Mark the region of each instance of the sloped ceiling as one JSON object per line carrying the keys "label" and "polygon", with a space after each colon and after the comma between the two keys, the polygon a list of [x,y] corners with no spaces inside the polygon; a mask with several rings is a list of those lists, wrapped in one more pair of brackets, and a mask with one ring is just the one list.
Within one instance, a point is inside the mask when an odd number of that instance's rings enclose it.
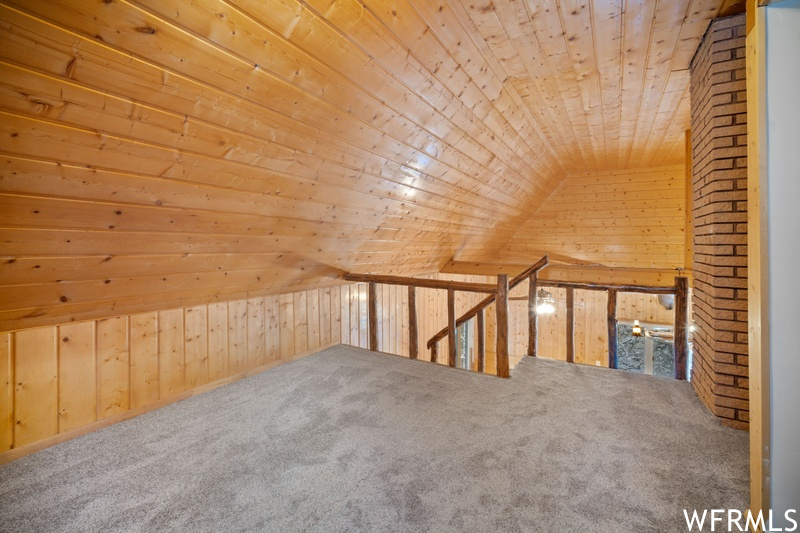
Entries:
{"label": "sloped ceiling", "polygon": [[290,290],[334,282],[343,271],[413,274],[434,271],[453,257],[487,257],[504,244],[568,173],[673,164],[683,160],[681,136],[688,123],[688,63],[710,19],[726,8],[721,0],[557,2],[512,1],[232,0],[12,0],[0,3],[0,233],[0,330]]}

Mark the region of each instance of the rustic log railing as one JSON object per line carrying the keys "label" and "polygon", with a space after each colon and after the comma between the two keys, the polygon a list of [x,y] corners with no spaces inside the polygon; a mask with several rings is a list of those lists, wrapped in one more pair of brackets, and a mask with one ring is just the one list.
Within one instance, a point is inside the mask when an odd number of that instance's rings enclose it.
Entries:
{"label": "rustic log railing", "polygon": [[566,360],[574,363],[574,289],[604,291],[608,292],[607,320],[609,363],[609,368],[618,368],[617,331],[617,300],[619,292],[635,292],[651,294],[671,294],[675,296],[674,337],[674,378],[685,381],[687,374],[688,344],[688,281],[686,277],[676,277],[674,287],[662,287],[635,285],[626,285],[583,283],[549,280],[538,280],[538,286],[567,289],[567,318],[566,322],[567,346]]}
{"label": "rustic log railing", "polygon": [[[478,353],[478,365],[481,369],[485,364],[485,343],[483,337],[484,310],[490,305],[496,301],[497,323],[497,349],[496,353],[497,367],[497,376],[502,377],[509,377],[508,328],[508,315],[509,311],[508,300],[508,295],[511,290],[527,279],[531,279],[534,286],[537,272],[548,265],[548,256],[544,257],[515,277],[509,283],[507,274],[498,274],[498,284],[495,294],[486,297],[454,321],[449,318],[448,325],[433,336],[427,341],[427,346],[431,351],[431,357],[434,361],[438,352],[438,342],[447,336],[454,335],[456,329],[472,318],[477,317],[479,341],[477,345]],[[535,326],[530,326],[529,331],[535,335],[536,331]],[[529,315],[530,320],[535,320],[535,311]]]}
{"label": "rustic log railing", "polygon": [[[536,299],[538,287],[564,288],[567,294],[566,334],[567,338],[567,362],[574,362],[575,353],[574,332],[574,293],[575,289],[607,291],[608,367],[618,368],[617,329],[617,301],[619,292],[634,292],[650,294],[671,294],[675,296],[674,339],[674,378],[685,381],[687,374],[688,344],[688,281],[686,277],[676,277],[673,287],[588,283],[539,279],[538,272],[549,264],[545,256],[536,263],[509,281],[506,274],[498,275],[497,285],[406,277],[362,274],[348,274],[343,277],[347,281],[368,283],[369,337],[369,350],[378,351],[378,318],[376,285],[380,283],[407,286],[409,307],[409,354],[412,359],[418,359],[418,331],[416,297],[416,287],[447,290],[448,325],[428,340],[427,347],[431,353],[431,361],[436,362],[438,355],[438,342],[447,337],[449,341],[448,366],[456,367],[457,352],[456,329],[474,317],[477,323],[476,335],[477,371],[485,372],[485,308],[496,302],[497,323],[496,348],[497,376],[509,378],[509,299],[524,299],[529,301],[528,326],[528,355],[537,356],[537,329]],[[455,316],[455,291],[463,291],[489,294],[460,317]],[[526,279],[530,281],[528,297],[509,298],[509,292]]]}
{"label": "rustic log railing", "polygon": [[[416,297],[416,287],[446,290],[448,295],[448,334],[449,339],[448,364],[452,367],[456,367],[456,334],[455,295],[456,291],[461,291],[490,294],[494,299],[499,286],[487,284],[383,275],[357,274],[350,273],[344,276],[345,281],[358,282],[366,282],[368,286],[368,300],[369,350],[377,351],[379,347],[378,334],[377,284],[403,285],[408,287],[409,316],[409,356],[413,359],[418,359],[418,331]],[[481,321],[477,345],[479,351],[483,351],[485,343],[482,329],[483,325],[483,317],[481,312]],[[432,350],[432,361],[436,362],[437,354],[436,345]],[[483,372],[485,364],[479,360],[478,371]],[[508,339],[506,335],[506,352]]]}

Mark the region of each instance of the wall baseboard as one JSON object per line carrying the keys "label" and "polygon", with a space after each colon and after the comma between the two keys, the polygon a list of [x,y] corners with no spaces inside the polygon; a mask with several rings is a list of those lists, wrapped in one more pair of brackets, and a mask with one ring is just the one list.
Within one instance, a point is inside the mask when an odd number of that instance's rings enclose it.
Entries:
{"label": "wall baseboard", "polygon": [[252,369],[182,392],[171,397],[156,401],[98,421],[67,431],[0,453],[0,464],[5,464],[55,445],[98,430],[120,422],[203,393],[274,368],[282,364],[291,362],[314,354],[339,344],[337,341],[313,349],[282,358],[271,362],[265,365]]}

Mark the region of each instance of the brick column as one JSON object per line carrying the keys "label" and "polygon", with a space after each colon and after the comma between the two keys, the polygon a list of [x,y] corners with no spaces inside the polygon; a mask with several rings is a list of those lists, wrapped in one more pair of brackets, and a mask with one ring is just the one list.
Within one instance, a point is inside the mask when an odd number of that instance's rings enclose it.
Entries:
{"label": "brick column", "polygon": [[748,385],[747,296],[747,166],[745,52],[745,14],[713,20],[691,64],[692,189],[693,197],[692,219],[694,234],[693,275],[693,320],[698,329],[693,333],[694,356],[692,382],[698,395],[710,410],[730,426],[747,430],[749,418]]}

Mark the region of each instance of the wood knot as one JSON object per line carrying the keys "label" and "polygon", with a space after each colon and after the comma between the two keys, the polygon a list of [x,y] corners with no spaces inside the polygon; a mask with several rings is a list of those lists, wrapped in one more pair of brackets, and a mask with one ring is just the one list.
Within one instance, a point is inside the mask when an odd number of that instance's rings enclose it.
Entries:
{"label": "wood knot", "polygon": [[135,31],[146,34],[155,34],[156,32],[157,31],[153,28],[148,26],[145,26],[141,27],[137,27]]}

